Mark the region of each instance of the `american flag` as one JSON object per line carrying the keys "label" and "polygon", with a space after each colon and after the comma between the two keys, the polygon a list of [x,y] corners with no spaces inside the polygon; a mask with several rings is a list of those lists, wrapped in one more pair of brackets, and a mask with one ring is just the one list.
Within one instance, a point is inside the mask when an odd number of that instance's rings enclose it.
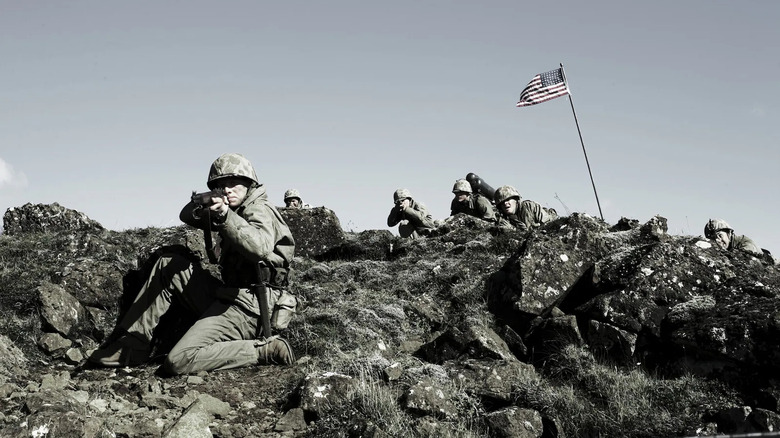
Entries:
{"label": "american flag", "polygon": [[566,95],[570,93],[569,89],[564,79],[562,68],[559,68],[534,76],[522,92],[516,107],[522,107],[537,104],[558,97]]}

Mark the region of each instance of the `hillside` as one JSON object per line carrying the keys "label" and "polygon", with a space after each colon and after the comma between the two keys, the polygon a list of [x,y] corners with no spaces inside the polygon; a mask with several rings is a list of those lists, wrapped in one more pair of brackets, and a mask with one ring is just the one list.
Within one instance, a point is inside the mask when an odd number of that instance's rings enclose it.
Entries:
{"label": "hillside", "polygon": [[325,208],[282,211],[298,244],[291,288],[305,303],[283,335],[290,340],[299,360],[291,367],[266,366],[172,377],[160,371],[160,359],[192,319],[173,311],[160,324],[153,363],[136,368],[98,369],[85,366],[84,359],[109,333],[156,256],[166,251],[186,251],[203,258],[201,234],[187,226],[110,231],[78,212],[56,205],[27,205],[6,211],[0,250],[0,437],[305,437],[630,437],[697,436],[774,431],[780,428],[780,383],[776,364],[780,352],[780,276],[776,267],[741,253],[724,253],[699,236],[669,236],[663,216],[611,224],[576,213],[526,233],[498,228],[463,214],[448,219],[423,240],[402,240],[386,230],[343,232],[335,213]]}

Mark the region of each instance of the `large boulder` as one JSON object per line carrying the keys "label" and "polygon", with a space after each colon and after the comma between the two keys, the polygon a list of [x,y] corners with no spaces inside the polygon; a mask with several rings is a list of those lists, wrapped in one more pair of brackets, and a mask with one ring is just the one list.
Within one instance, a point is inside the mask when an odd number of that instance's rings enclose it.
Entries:
{"label": "large boulder", "polygon": [[305,209],[279,208],[280,213],[291,230],[296,246],[295,256],[313,258],[326,252],[344,242],[344,234],[338,218],[333,211],[325,207],[318,207]]}
{"label": "large boulder", "polygon": [[16,235],[24,233],[39,232],[84,231],[97,231],[105,229],[101,224],[89,218],[86,214],[63,207],[57,203],[49,204],[34,204],[28,203],[20,207],[8,208],[3,217],[4,234],[11,235]]}

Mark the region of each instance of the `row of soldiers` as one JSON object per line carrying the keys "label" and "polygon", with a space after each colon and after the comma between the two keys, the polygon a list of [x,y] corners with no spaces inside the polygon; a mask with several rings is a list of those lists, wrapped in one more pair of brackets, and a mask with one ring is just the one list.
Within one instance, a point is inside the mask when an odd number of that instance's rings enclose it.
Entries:
{"label": "row of soldiers", "polygon": [[[499,226],[524,230],[534,228],[556,219],[558,215],[555,209],[542,206],[537,202],[522,198],[517,189],[510,185],[501,186],[492,193],[492,200],[480,193],[480,188],[490,187],[478,181],[474,184],[467,179],[457,179],[452,190],[454,197],[451,202],[451,216],[462,213],[495,223]],[[398,226],[399,236],[407,238],[418,238],[427,234],[436,227],[437,223],[424,205],[414,199],[410,191],[405,188],[398,188],[393,195],[394,206],[387,217],[388,228]],[[779,263],[768,250],[762,249],[751,239],[744,235],[736,235],[732,227],[723,219],[709,219],[704,228],[704,235],[722,249],[729,251],[741,251],[774,264]],[[297,189],[290,189],[285,192],[284,199],[286,208],[310,208],[309,204],[303,203]]]}
{"label": "row of soldiers", "polygon": [[[558,217],[556,210],[545,207],[535,201],[523,199],[517,189],[509,185],[501,186],[492,193],[492,201],[480,192],[478,183],[473,184],[466,179],[459,179],[454,182],[452,192],[454,196],[450,204],[451,216],[461,213],[476,217],[489,222],[493,222],[502,227],[513,227],[524,230],[536,227],[551,221]],[[437,225],[424,205],[414,200],[409,190],[401,187],[395,191],[393,197],[395,205],[388,216],[387,223],[389,227],[399,226],[399,233],[402,237],[417,238],[425,234]]]}
{"label": "row of soldiers", "polygon": [[[451,216],[463,213],[506,227],[515,227],[521,229],[537,227],[558,217],[556,210],[545,207],[534,201],[523,200],[517,189],[509,185],[501,186],[492,193],[492,201],[481,193],[479,183],[473,184],[466,179],[457,179],[452,190],[454,197],[451,203]],[[409,189],[399,188],[393,193],[394,205],[387,219],[388,227],[399,226],[399,236],[417,239],[436,226],[436,222],[423,204],[415,201]],[[300,193],[297,189],[288,189],[284,195],[285,208],[310,208],[310,205],[302,201]],[[482,185],[490,190],[490,186]]]}
{"label": "row of soldiers", "polygon": [[[451,216],[461,212],[488,221],[493,222],[502,227],[513,227],[522,230],[538,227],[557,218],[558,214],[555,209],[544,207],[535,201],[523,199],[518,191],[513,186],[505,185],[496,189],[493,195],[494,204],[466,179],[460,179],[455,182],[452,190],[454,197],[451,203]],[[390,228],[399,225],[399,233],[402,237],[417,238],[423,236],[436,227],[436,223],[424,205],[414,200],[409,190],[402,188],[395,190],[393,197],[395,204],[388,217],[387,224]],[[768,250],[760,248],[753,240],[744,235],[736,235],[732,227],[723,219],[709,219],[704,228],[704,235],[722,249],[729,251],[742,251],[772,264],[780,263]]]}

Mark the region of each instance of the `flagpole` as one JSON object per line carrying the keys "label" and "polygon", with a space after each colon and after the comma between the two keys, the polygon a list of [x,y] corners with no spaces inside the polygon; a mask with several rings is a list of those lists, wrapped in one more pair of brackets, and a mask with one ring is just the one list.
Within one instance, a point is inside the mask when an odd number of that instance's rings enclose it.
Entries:
{"label": "flagpole", "polygon": [[[571,96],[571,91],[569,91],[568,95],[578,132],[590,178],[594,192],[601,219],[604,220],[604,219],[595,185],[592,174],[586,150],[584,144],[581,132],[576,114]],[[568,89],[568,84],[566,80],[563,64],[561,62],[560,66],[562,75]]]}

